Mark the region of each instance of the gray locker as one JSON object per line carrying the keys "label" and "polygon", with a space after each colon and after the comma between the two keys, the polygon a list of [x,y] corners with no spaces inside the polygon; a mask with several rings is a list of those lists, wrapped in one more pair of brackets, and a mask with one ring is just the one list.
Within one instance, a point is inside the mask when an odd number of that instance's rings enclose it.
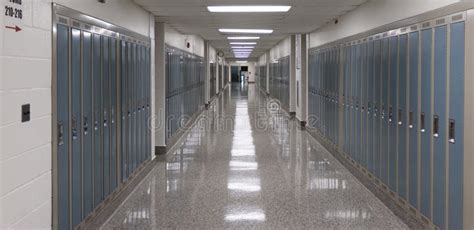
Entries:
{"label": "gray locker", "polygon": [[367,99],[368,93],[368,88],[367,90],[368,82],[368,53],[367,46],[368,44],[364,41],[361,46],[361,56],[362,60],[361,63],[361,80],[360,78],[361,85],[360,90],[361,88],[361,103],[360,107],[361,121],[361,137],[360,146],[361,164],[364,168],[368,168],[368,156],[367,152],[368,152],[367,130],[368,126],[367,119],[367,114],[366,109],[367,111],[368,97]]}
{"label": "gray locker", "polygon": [[71,156],[71,194],[72,226],[76,226],[82,219],[82,188],[81,184],[82,174],[81,131],[81,88],[81,31],[72,27],[71,32],[71,43],[70,47],[71,53],[70,61],[71,73],[71,90],[70,94],[71,120]]}
{"label": "gray locker", "polygon": [[117,113],[118,115],[117,106],[117,45],[117,41],[113,38],[109,38],[110,72],[110,129],[110,192],[114,191],[117,186],[118,177],[117,164],[117,158],[118,160],[117,151]]}
{"label": "gray locker", "polygon": [[82,61],[83,65],[82,82],[82,128],[83,150],[83,168],[82,172],[83,178],[83,208],[84,206],[83,215],[85,218],[93,209],[93,147],[92,124],[93,111],[92,84],[93,79],[92,70],[92,34],[89,32],[83,32],[83,54]]}
{"label": "gray locker", "polygon": [[374,140],[373,150],[374,154],[374,166],[375,176],[380,179],[382,178],[382,159],[381,144],[382,140],[381,136],[382,126],[382,95],[381,97],[382,89],[382,62],[381,50],[382,46],[381,44],[381,40],[376,40],[374,43],[374,71],[375,69],[374,78],[374,109],[373,113],[374,121],[374,134],[373,132]]}
{"label": "gray locker", "polygon": [[127,43],[124,41],[120,41],[120,60],[121,64],[120,75],[120,90],[121,112],[121,158],[120,156],[121,162],[121,181],[125,182],[128,177],[128,159],[129,161],[128,154],[128,114],[127,97],[128,99],[127,92],[128,94],[127,87],[127,77],[128,71],[126,63],[127,63]]}
{"label": "gray locker", "polygon": [[398,78],[398,36],[390,37],[389,44],[390,49],[389,60],[389,83],[388,90],[389,98],[387,106],[388,112],[388,147],[388,160],[389,182],[389,186],[392,191],[397,191],[397,148],[398,150],[397,141],[397,104],[398,84],[397,86]]}
{"label": "gray locker", "polygon": [[389,170],[388,164],[389,160],[388,148],[389,128],[389,80],[389,72],[390,74],[389,65],[389,57],[390,53],[389,44],[389,39],[385,37],[382,41],[382,70],[381,81],[382,85],[381,92],[381,146],[380,150],[381,158],[381,178],[384,183],[388,186]]}
{"label": "gray locker", "polygon": [[445,151],[447,143],[446,130],[447,119],[446,112],[447,100],[446,102],[447,88],[447,25],[443,25],[435,28],[434,31],[434,83],[433,94],[434,98],[433,109],[433,124],[432,128],[433,132],[433,193],[433,222],[442,229],[445,229],[445,212],[446,206],[445,202],[446,170],[446,151]]}
{"label": "gray locker", "polygon": [[69,213],[69,148],[70,139],[69,126],[70,121],[69,116],[69,71],[70,73],[69,64],[69,29],[66,25],[57,24],[57,46],[56,53],[57,57],[56,74],[56,92],[57,96],[56,100],[57,126],[57,160],[58,164],[57,169],[57,181],[58,223],[58,228],[62,229],[66,229],[70,228]]}
{"label": "gray locker", "polygon": [[413,207],[418,208],[418,188],[419,180],[418,182],[419,170],[419,153],[418,149],[419,145],[419,117],[418,113],[419,107],[418,103],[419,95],[419,64],[420,60],[419,49],[419,38],[420,40],[419,32],[413,32],[409,34],[409,84],[409,108],[408,117],[409,139],[409,149],[408,153],[409,157],[409,190],[408,194],[409,198],[409,202]]}
{"label": "gray locker", "polygon": [[367,49],[367,109],[367,123],[368,121],[367,130],[367,149],[366,147],[367,154],[367,167],[370,172],[375,175],[374,164],[375,163],[374,158],[374,115],[374,99],[375,85],[375,81],[374,50],[374,42],[371,37],[369,41]]}
{"label": "gray locker", "polygon": [[93,64],[94,62],[93,71],[93,88],[94,122],[94,207],[96,207],[102,202],[103,198],[103,180],[102,161],[103,153],[101,148],[102,144],[101,138],[102,126],[102,120],[101,97],[102,93],[101,70],[101,40],[100,35],[94,33],[93,38]]}
{"label": "gray locker", "polygon": [[110,72],[109,57],[110,59],[109,50],[109,38],[103,35],[101,39],[102,45],[101,61],[102,63],[102,93],[101,97],[102,101],[102,127],[103,125],[102,134],[102,143],[103,162],[102,166],[103,174],[103,197],[105,197],[111,192],[109,187],[110,183],[110,121]]}
{"label": "gray locker", "polygon": [[407,181],[407,144],[406,146],[408,129],[407,122],[407,89],[407,74],[408,38],[408,34],[400,35],[399,42],[399,65],[398,90],[399,88],[398,97],[397,121],[398,129],[398,162],[397,160],[398,168],[397,172],[398,178],[398,193],[403,199],[407,199],[406,193]]}
{"label": "gray locker", "polygon": [[464,162],[464,110],[465,96],[464,87],[465,81],[464,77],[465,61],[465,22],[457,22],[450,25],[450,40],[449,45],[450,49],[449,64],[449,113],[448,128],[447,132],[449,145],[448,163],[448,205],[447,209],[448,213],[448,229],[463,229],[463,216]]}
{"label": "gray locker", "polygon": [[432,73],[431,69],[432,67],[431,63],[432,59],[432,29],[426,29],[421,32],[421,107],[420,120],[421,142],[421,168],[420,183],[421,203],[420,210],[425,216],[431,219],[431,162],[432,158],[431,154],[432,148],[432,121],[432,110],[431,101],[432,95],[431,91]]}

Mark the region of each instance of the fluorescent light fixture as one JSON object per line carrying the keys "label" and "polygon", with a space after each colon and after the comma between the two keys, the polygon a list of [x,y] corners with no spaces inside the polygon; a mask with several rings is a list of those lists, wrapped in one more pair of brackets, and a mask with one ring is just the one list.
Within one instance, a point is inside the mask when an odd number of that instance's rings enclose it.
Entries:
{"label": "fluorescent light fixture", "polygon": [[209,12],[236,12],[240,13],[253,12],[288,12],[291,8],[291,6],[267,5],[260,5],[254,6],[248,5],[250,6],[208,6],[207,8]]}
{"label": "fluorescent light fixture", "polygon": [[253,52],[249,51],[234,51],[234,54],[250,54]]}
{"label": "fluorescent light fixture", "polygon": [[254,42],[230,42],[230,45],[255,45],[258,43]]}
{"label": "fluorescent light fixture", "polygon": [[224,33],[234,33],[251,34],[269,34],[273,33],[273,30],[269,29],[219,29],[219,32]]}
{"label": "fluorescent light fixture", "polygon": [[255,47],[253,46],[233,46],[230,48],[235,49],[252,49]]}
{"label": "fluorescent light fixture", "polygon": [[236,63],[240,64],[244,64],[249,62],[247,61],[236,61]]}
{"label": "fluorescent light fixture", "polygon": [[249,37],[243,36],[240,36],[236,37],[228,37],[229,40],[257,40],[261,38],[259,37]]}
{"label": "fluorescent light fixture", "polygon": [[254,50],[250,49],[233,49],[233,52],[251,52]]}

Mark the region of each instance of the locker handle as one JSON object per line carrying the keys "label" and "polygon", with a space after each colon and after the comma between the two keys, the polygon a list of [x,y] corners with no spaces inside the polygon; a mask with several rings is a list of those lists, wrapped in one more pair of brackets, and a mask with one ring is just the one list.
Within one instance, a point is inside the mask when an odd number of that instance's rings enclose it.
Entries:
{"label": "locker handle", "polygon": [[451,119],[449,121],[449,143],[454,144],[455,144],[456,140],[455,139],[455,120]]}
{"label": "locker handle", "polygon": [[94,130],[97,131],[98,131],[99,127],[99,122],[96,120],[94,123]]}
{"label": "locker handle", "polygon": [[385,108],[386,107],[382,106],[381,111],[381,119],[385,119]]}
{"label": "locker handle", "polygon": [[83,127],[84,131],[84,135],[88,135],[89,130],[89,126],[88,117],[84,117],[84,129]]}
{"label": "locker handle", "polygon": [[393,108],[391,105],[389,108],[389,122],[392,122],[393,120]]}
{"label": "locker handle", "polygon": [[420,118],[420,130],[423,134],[426,130],[425,127],[425,114],[423,113],[421,113]]}
{"label": "locker handle", "polygon": [[398,125],[401,126],[403,125],[402,116],[402,109],[399,109],[398,112]]}
{"label": "locker handle", "polygon": [[64,144],[64,125],[62,121],[57,123],[58,140],[58,146],[60,146]]}
{"label": "locker handle", "polygon": [[78,138],[77,122],[76,118],[73,115],[72,120],[72,139],[75,140]]}
{"label": "locker handle", "polygon": [[411,110],[409,113],[409,128],[412,129],[414,128],[414,126],[413,113]]}
{"label": "locker handle", "polygon": [[435,138],[439,138],[439,117],[438,115],[434,115],[433,120],[433,135]]}

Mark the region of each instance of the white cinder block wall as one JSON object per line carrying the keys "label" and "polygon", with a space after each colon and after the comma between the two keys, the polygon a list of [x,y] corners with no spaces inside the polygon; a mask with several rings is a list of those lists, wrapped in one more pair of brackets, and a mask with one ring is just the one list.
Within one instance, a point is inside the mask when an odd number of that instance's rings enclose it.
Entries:
{"label": "white cinder block wall", "polygon": [[[52,166],[51,138],[52,120],[51,96],[52,78],[52,0],[22,0],[23,19],[11,19],[4,16],[0,17],[0,85],[0,222],[0,229],[7,228],[35,229],[42,228],[51,228],[52,210],[52,178],[51,174]],[[119,0],[107,1],[107,4],[101,4],[94,0],[56,0],[55,2],[147,36],[151,35],[150,15],[130,0]],[[21,108],[23,104],[31,104],[31,122],[21,123]],[[22,31],[18,32],[3,29],[7,26],[20,26]],[[2,0],[3,5],[15,5],[6,0]]]}

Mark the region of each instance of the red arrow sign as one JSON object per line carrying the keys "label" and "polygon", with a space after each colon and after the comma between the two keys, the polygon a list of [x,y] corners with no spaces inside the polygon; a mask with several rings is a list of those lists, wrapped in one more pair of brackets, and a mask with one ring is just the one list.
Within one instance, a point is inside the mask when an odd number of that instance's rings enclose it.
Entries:
{"label": "red arrow sign", "polygon": [[17,32],[18,32],[22,30],[20,27],[16,26],[4,26],[8,29],[16,30],[14,31]]}

